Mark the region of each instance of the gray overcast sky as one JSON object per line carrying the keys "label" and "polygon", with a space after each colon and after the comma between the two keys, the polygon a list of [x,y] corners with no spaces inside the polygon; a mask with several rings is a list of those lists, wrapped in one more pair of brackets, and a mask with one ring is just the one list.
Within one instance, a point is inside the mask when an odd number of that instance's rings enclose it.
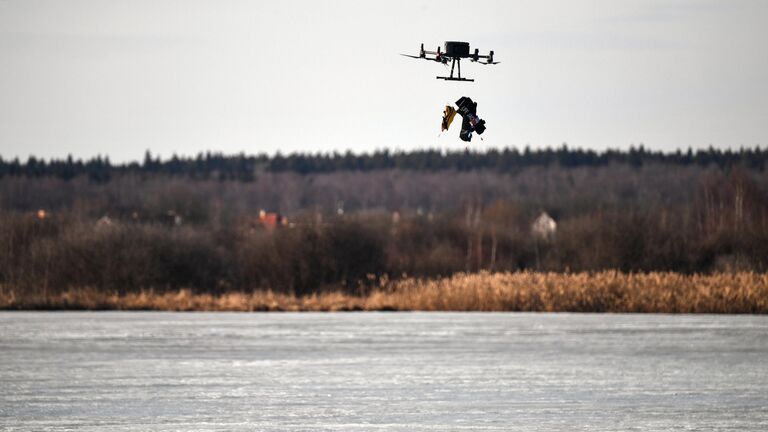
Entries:
{"label": "gray overcast sky", "polygon": [[[478,113],[487,121],[488,131],[469,145],[473,148],[569,145],[596,149],[623,148],[642,143],[652,148],[768,146],[768,1],[623,1],[619,0],[509,1],[224,1],[0,0],[0,155],[54,157],[108,155],[113,161],[140,160],[146,148],[164,157],[210,150],[231,153],[396,149],[466,147],[454,129],[438,137],[443,106],[465,94],[478,101]],[[474,84],[437,81],[434,76],[447,72],[442,65],[397,56],[400,52],[417,53],[420,42],[433,49],[446,40],[465,40],[484,51],[492,48],[502,63],[493,67],[465,63],[462,74],[478,79]]]}

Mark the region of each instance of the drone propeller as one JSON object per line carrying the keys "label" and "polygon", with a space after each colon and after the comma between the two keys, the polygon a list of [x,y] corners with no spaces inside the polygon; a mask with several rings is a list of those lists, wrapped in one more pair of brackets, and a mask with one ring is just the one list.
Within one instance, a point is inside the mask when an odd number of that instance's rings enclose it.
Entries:
{"label": "drone propeller", "polygon": [[418,56],[407,54],[403,54],[401,53],[400,55],[411,58],[420,59],[424,59],[426,60],[438,62],[446,65],[449,59],[447,57],[441,56],[437,56],[434,58],[427,57],[426,55],[422,56]]}
{"label": "drone propeller", "polygon": [[478,61],[479,64],[488,65],[493,65],[501,63],[502,62],[486,62]]}

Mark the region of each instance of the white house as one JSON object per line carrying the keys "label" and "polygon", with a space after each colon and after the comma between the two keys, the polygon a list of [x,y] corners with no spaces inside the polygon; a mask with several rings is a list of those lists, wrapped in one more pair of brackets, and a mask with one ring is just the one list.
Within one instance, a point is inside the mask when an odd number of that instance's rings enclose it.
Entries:
{"label": "white house", "polygon": [[531,226],[531,232],[536,237],[543,240],[550,240],[554,238],[557,228],[557,224],[553,218],[549,216],[546,212],[542,212],[533,222]]}

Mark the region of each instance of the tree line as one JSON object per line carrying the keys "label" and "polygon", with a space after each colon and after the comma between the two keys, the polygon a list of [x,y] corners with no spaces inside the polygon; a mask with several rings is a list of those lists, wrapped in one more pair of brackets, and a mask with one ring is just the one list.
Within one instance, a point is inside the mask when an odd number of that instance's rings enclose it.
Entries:
{"label": "tree line", "polygon": [[98,182],[109,181],[113,176],[123,174],[157,174],[202,179],[253,181],[260,172],[294,172],[302,175],[346,171],[414,170],[419,171],[434,171],[453,170],[462,171],[489,170],[502,173],[512,173],[523,168],[558,166],[566,168],[595,167],[617,164],[639,167],[650,164],[659,164],[671,166],[716,166],[722,169],[737,165],[762,172],[768,159],[768,148],[742,148],[738,150],[712,148],[669,152],[648,150],[643,145],[625,150],[612,150],[598,151],[574,148],[564,145],[559,148],[531,149],[527,147],[521,150],[513,147],[484,150],[444,151],[436,149],[401,152],[382,150],[371,153],[297,153],[289,154],[227,155],[209,152],[190,157],[173,156],[165,161],[147,151],[142,162],[114,164],[106,157],[97,156],[88,160],[72,158],[46,160],[30,156],[24,163],[17,158],[9,160],[0,157],[0,177],[54,177],[67,180],[82,176]]}

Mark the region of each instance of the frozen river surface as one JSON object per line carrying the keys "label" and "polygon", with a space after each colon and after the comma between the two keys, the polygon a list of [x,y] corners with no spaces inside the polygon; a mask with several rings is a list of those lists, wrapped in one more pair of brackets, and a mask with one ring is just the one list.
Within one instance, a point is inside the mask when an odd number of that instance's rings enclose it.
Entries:
{"label": "frozen river surface", "polygon": [[768,430],[768,316],[710,316],[426,313],[255,314],[94,312],[90,313],[52,313],[4,312],[0,314],[0,430],[184,431],[199,430],[379,430],[383,431],[444,430],[564,431],[583,430]]}

